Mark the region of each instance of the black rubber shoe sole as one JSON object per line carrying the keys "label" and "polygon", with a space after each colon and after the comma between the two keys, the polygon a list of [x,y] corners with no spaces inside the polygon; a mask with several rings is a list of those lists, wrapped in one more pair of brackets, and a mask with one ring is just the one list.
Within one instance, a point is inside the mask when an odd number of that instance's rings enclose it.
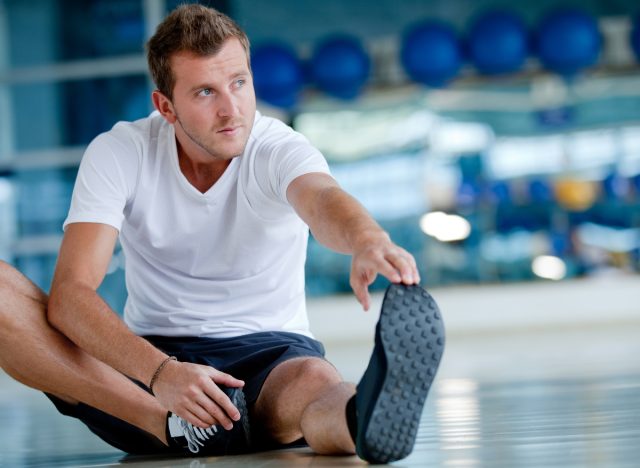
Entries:
{"label": "black rubber shoe sole", "polygon": [[413,448],[423,407],[443,354],[445,338],[443,321],[434,299],[421,286],[393,284],[386,291],[375,335],[375,346],[368,366],[356,390],[356,409],[358,425],[356,441],[356,451],[359,457],[371,463],[386,463],[404,458],[410,454]]}

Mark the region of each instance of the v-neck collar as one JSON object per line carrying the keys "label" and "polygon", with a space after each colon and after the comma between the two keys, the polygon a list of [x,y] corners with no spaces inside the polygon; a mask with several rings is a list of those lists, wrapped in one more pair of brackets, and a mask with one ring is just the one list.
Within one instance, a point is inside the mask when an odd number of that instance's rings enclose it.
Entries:
{"label": "v-neck collar", "polygon": [[175,130],[173,126],[167,123],[169,127],[168,138],[169,156],[172,170],[177,177],[179,185],[192,197],[199,199],[206,199],[210,200],[216,198],[233,180],[239,164],[239,156],[233,158],[218,180],[204,193],[200,192],[186,177],[180,168],[179,163]]}

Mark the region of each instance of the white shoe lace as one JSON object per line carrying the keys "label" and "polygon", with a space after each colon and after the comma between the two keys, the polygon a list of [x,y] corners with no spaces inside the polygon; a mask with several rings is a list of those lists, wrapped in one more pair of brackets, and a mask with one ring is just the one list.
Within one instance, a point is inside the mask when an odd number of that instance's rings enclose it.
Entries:
{"label": "white shoe lace", "polygon": [[209,428],[203,429],[194,426],[190,423],[177,415],[173,415],[177,420],[180,426],[183,431],[183,435],[187,441],[189,450],[193,453],[198,453],[201,447],[205,445],[203,441],[207,441],[219,431],[215,425],[210,426]]}

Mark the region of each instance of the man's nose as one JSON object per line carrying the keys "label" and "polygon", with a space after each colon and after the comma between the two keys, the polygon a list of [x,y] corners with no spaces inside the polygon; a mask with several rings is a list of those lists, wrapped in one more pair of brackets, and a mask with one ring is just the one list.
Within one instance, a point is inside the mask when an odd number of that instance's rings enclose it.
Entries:
{"label": "man's nose", "polygon": [[237,110],[236,101],[235,97],[229,92],[224,92],[219,94],[218,109],[217,113],[221,117],[227,117],[234,116]]}

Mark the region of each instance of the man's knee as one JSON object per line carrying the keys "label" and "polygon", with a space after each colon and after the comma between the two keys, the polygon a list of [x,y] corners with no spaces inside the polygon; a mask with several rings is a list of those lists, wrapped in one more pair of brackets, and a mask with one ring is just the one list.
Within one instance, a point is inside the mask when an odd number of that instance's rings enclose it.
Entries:
{"label": "man's knee", "polygon": [[15,270],[12,266],[1,260],[0,261],[0,290],[4,295],[9,288],[10,284],[10,280],[11,276]]}
{"label": "man's knee", "polygon": [[8,264],[0,260],[0,295],[3,299],[0,303],[0,330],[8,331],[9,329],[11,317],[10,308],[10,299],[13,294],[15,294],[11,287],[9,279],[10,270],[13,269]]}
{"label": "man's knee", "polygon": [[314,388],[328,386],[332,386],[342,381],[339,372],[327,361],[320,358],[306,358],[297,360],[295,372],[292,378],[291,383],[302,385],[309,389]]}
{"label": "man's knee", "polygon": [[295,408],[301,412],[308,404],[317,399],[329,389],[340,383],[342,379],[336,369],[328,362],[319,358],[298,358],[283,362],[277,366],[266,381],[256,405],[259,413],[271,413],[282,405],[293,412]]}
{"label": "man's knee", "polygon": [[[24,320],[18,316],[18,312],[12,306],[12,300],[3,300],[0,304],[0,346],[9,339],[14,338],[20,334],[22,328],[20,323]],[[6,299],[5,290],[4,288],[0,286],[0,297]]]}
{"label": "man's knee", "polygon": [[16,269],[4,262],[0,260],[0,296],[2,299],[0,302],[0,335],[16,337],[22,332],[28,333],[39,325],[45,325],[46,319],[46,305],[42,297],[33,297],[25,293],[19,286],[22,280],[21,275]]}
{"label": "man's knee", "polygon": [[8,293],[11,289],[15,289],[16,281],[21,274],[16,268],[4,261],[0,259],[0,290],[4,293]]}
{"label": "man's knee", "polygon": [[279,443],[290,443],[302,437],[300,426],[302,415],[309,405],[323,396],[333,387],[339,384],[342,380],[336,369],[330,363],[320,358],[307,357],[292,359],[284,362],[277,366],[269,377],[254,408],[254,415],[273,440]]}
{"label": "man's knee", "polygon": [[8,263],[2,260],[0,260],[0,279],[3,272],[8,270],[12,268]]}

